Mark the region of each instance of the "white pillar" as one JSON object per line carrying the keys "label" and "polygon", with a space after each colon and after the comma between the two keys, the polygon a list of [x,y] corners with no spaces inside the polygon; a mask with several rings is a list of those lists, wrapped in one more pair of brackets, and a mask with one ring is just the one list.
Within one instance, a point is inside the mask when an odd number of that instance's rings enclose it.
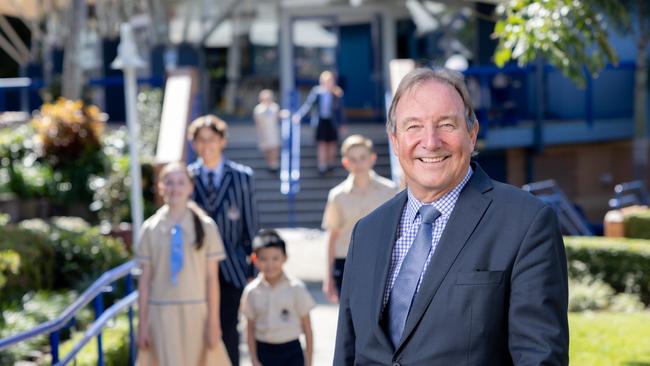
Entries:
{"label": "white pillar", "polygon": [[144,67],[146,63],[138,56],[137,47],[131,28],[128,23],[122,23],[120,31],[120,36],[121,40],[118,49],[118,55],[111,65],[112,68],[122,70],[124,74],[125,102],[127,123],[129,135],[129,141],[131,189],[132,236],[134,245],[137,245],[137,240],[143,220],[143,209],[141,180],[141,171],[139,159],[138,143],[139,139],[139,125],[136,108],[137,98],[137,94],[136,69]]}

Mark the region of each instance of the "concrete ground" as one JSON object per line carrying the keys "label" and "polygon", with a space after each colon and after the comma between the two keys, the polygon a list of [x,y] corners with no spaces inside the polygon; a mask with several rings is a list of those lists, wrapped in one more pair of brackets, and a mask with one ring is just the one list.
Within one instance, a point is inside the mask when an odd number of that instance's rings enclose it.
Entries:
{"label": "concrete ground", "polygon": [[[332,365],[338,310],[338,305],[330,303],[326,300],[321,290],[322,282],[325,272],[326,234],[321,230],[297,228],[299,229],[278,229],[279,233],[287,243],[288,261],[284,268],[288,273],[304,281],[317,304],[315,308],[311,313],[311,318],[314,337],[314,349],[313,366],[319,366]],[[240,349],[242,366],[251,366],[246,343],[244,321],[239,321],[242,328]]]}

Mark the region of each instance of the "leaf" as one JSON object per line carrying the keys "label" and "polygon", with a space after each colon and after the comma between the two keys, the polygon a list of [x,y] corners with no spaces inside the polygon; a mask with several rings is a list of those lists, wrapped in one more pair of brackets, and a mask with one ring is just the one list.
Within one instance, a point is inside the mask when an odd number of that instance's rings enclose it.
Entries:
{"label": "leaf", "polygon": [[494,61],[497,66],[499,67],[503,67],[511,58],[511,50],[508,48],[503,47],[499,47],[495,53],[494,57]]}

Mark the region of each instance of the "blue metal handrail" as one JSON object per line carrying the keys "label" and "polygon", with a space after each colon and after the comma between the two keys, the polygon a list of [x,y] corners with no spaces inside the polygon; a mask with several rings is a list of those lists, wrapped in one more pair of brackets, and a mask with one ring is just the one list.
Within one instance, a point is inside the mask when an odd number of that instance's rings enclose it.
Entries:
{"label": "blue metal handrail", "polygon": [[300,123],[294,123],[293,119],[295,111],[298,109],[298,94],[296,90],[290,91],[287,99],[289,102],[288,109],[289,113],[285,113],[282,118],[282,141],[280,178],[281,182],[281,192],[287,196],[288,210],[288,221],[289,227],[295,226],[295,195],[300,191],[300,146],[301,128]]}
{"label": "blue metal handrail", "polygon": [[81,340],[78,341],[72,349],[61,361],[56,364],[56,366],[62,366],[67,364],[75,358],[75,357],[90,340],[101,333],[103,328],[107,322],[117,316],[121,312],[130,307],[138,300],[138,292],[134,291],[110,307],[105,311],[102,314],[98,319],[89,326]]}
{"label": "blue metal handrail", "polygon": [[[46,333],[50,334],[50,340],[52,359],[52,364],[59,362],[59,331],[68,326],[75,315],[83,308],[92,301],[95,308],[96,323],[102,318],[104,312],[103,309],[102,293],[107,292],[107,288],[114,282],[123,277],[127,276],[127,292],[133,292],[131,271],[137,266],[136,260],[131,260],[102,274],[96,281],[56,318],[40,324],[34,328],[0,340],[0,351],[20,342],[33,338]],[[101,352],[99,352],[98,364],[103,366],[103,360]],[[101,350],[101,334],[97,335],[99,350]],[[132,314],[130,314],[130,333],[132,339]]]}

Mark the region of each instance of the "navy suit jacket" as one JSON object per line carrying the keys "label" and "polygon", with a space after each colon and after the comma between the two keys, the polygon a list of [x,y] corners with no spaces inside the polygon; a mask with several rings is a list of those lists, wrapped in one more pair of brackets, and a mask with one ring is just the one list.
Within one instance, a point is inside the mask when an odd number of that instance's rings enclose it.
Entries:
{"label": "navy suit jacket", "polygon": [[252,251],[252,240],[257,232],[258,222],[258,214],[256,206],[253,171],[248,167],[225,159],[224,168],[220,184],[217,190],[217,200],[213,203],[208,202],[206,186],[201,177],[200,170],[203,164],[200,160],[190,164],[189,168],[193,175],[195,188],[193,196],[194,201],[207,212],[210,217],[216,222],[223,241],[227,257],[220,264],[220,274],[224,280],[238,288],[244,288],[247,282],[247,278],[252,276],[253,270],[248,259]]}
{"label": "navy suit jacket", "polygon": [[491,180],[478,165],[473,163],[474,174],[462,191],[425,274],[408,316],[402,338],[395,349],[383,328],[383,295],[388,273],[391,255],[407,194],[402,192],[358,222],[353,232],[345,267],[340,305],[334,365],[482,365],[567,365],[569,340],[567,314],[568,301],[567,266],[563,242],[554,211],[531,195],[517,188]]}

